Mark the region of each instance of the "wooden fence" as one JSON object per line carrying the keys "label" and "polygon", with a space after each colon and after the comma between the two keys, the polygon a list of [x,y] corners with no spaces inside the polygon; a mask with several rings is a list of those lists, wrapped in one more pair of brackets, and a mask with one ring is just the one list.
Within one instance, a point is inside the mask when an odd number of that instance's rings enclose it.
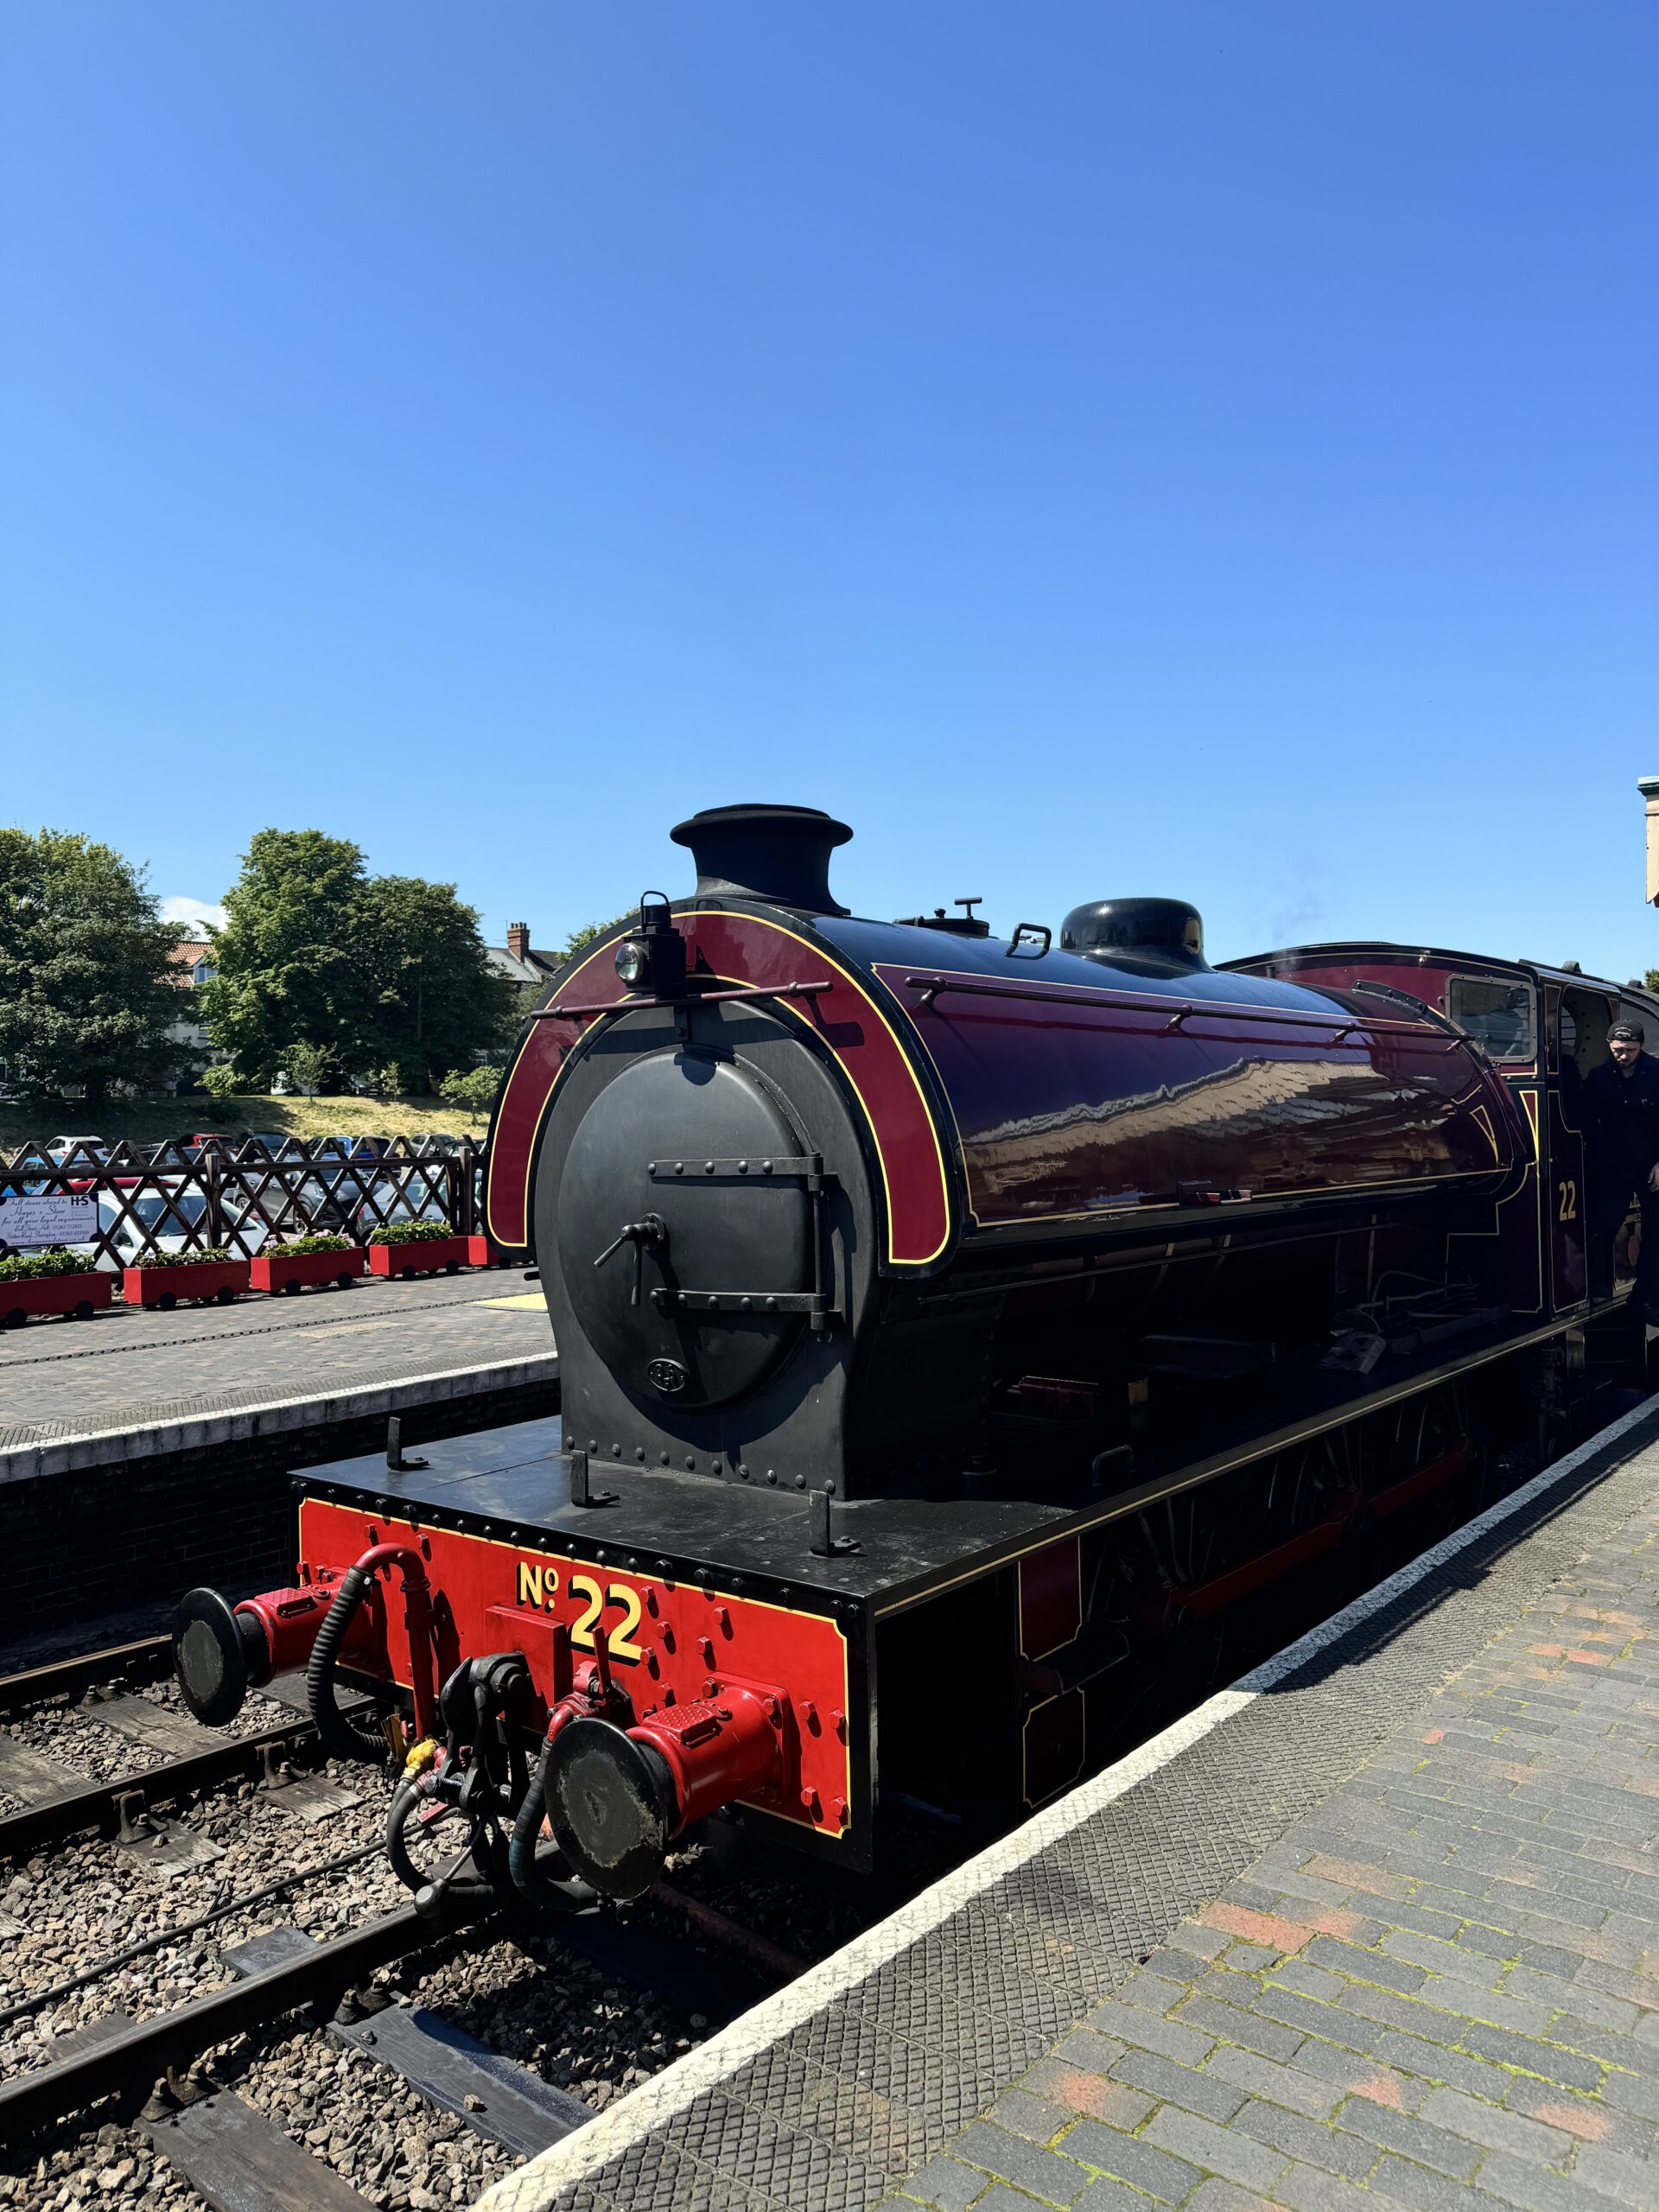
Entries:
{"label": "wooden fence", "polygon": [[[380,1224],[420,1218],[445,1223],[457,1234],[472,1234],[480,1210],[484,1148],[463,1139],[455,1152],[439,1152],[429,1140],[395,1139],[372,1154],[345,1148],[346,1141],[324,1139],[271,1147],[255,1141],[188,1148],[177,1141],[157,1147],[77,1147],[56,1160],[37,1145],[0,1158],[0,1196],[60,1193],[96,1198],[97,1233],[75,1239],[75,1249],[91,1249],[99,1267],[120,1269],[149,1255],[221,1248],[250,1257],[267,1242],[321,1232],[345,1234],[361,1243]],[[4,1234],[5,1209],[0,1206],[0,1237]]]}

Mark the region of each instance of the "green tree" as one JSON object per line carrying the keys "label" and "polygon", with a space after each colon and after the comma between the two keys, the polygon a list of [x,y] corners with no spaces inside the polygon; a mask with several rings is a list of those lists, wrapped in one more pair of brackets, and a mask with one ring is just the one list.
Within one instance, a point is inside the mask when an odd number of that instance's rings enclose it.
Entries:
{"label": "green tree", "polygon": [[0,828],[0,1056],[18,1087],[42,1095],[82,1090],[89,1104],[101,1101],[118,1082],[142,1090],[157,1086],[194,1066],[197,1054],[166,1032],[181,1019],[181,997],[168,958],[177,929],[160,920],[142,875],[120,854],[78,833]]}
{"label": "green tree", "polygon": [[480,1054],[501,1050],[514,1024],[517,995],[513,984],[493,968],[480,936],[477,911],[459,901],[454,885],[390,874],[368,880],[360,896],[360,949],[372,995],[370,1064],[378,1066],[395,1061],[407,1092],[428,1091],[442,1071],[465,1065]]}
{"label": "green tree", "polygon": [[571,932],[563,947],[561,957],[566,962],[572,960],[595,940],[626,920],[634,919],[635,909],[628,913],[608,921],[593,922],[581,926]]}
{"label": "green tree", "polygon": [[213,933],[217,977],[203,989],[204,1017],[213,1043],[228,1054],[245,1090],[265,1090],[295,1045],[307,1045],[324,1054],[326,1077],[335,1079],[372,1064],[373,995],[359,939],[366,876],[363,854],[355,843],[313,830],[286,831],[267,829],[252,836],[238,882],[226,893],[226,925]]}
{"label": "green tree", "polygon": [[440,1096],[448,1103],[467,1114],[470,1121],[476,1122],[490,1113],[502,1077],[499,1068],[475,1066],[467,1070],[454,1070],[446,1074],[439,1086]]}
{"label": "green tree", "polygon": [[[251,839],[239,880],[226,897],[227,926],[214,934],[218,979],[205,990],[206,1018],[213,1042],[228,1053],[245,1089],[264,1088],[279,1068],[308,1091],[377,1078],[395,1063],[407,1091],[427,1091],[436,1072],[501,1047],[511,1027],[515,993],[490,966],[474,910],[458,901],[454,886],[402,876],[371,877],[359,846],[315,831],[264,830]],[[321,1057],[320,1071],[299,1077],[293,1053],[297,1046]]]}
{"label": "green tree", "polygon": [[1659,991],[1659,969],[1649,969],[1644,972],[1643,987],[1651,991]]}
{"label": "green tree", "polygon": [[285,1053],[281,1071],[291,1089],[305,1096],[314,1096],[322,1090],[330,1072],[330,1056],[327,1049],[301,1041],[289,1046]]}
{"label": "green tree", "polygon": [[229,1063],[217,1063],[209,1065],[202,1071],[200,1081],[203,1088],[216,1100],[226,1099],[238,1095],[235,1071]]}

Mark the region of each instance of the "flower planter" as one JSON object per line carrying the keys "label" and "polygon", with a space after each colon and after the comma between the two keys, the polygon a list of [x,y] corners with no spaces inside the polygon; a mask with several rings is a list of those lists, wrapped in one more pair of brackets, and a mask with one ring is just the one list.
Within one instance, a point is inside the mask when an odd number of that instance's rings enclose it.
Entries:
{"label": "flower planter", "polygon": [[454,1273],[469,1262],[469,1244],[472,1240],[460,1236],[438,1239],[414,1240],[396,1243],[370,1243],[367,1248],[370,1273],[384,1278],[405,1278],[442,1272]]}
{"label": "flower planter", "polygon": [[112,1276],[100,1270],[80,1274],[0,1281],[0,1326],[19,1326],[31,1315],[57,1314],[86,1319],[111,1304]]}
{"label": "flower planter", "polygon": [[486,1235],[475,1233],[466,1237],[467,1253],[467,1264],[475,1268],[505,1268],[508,1263],[499,1249],[493,1246]]}
{"label": "flower planter", "polygon": [[250,1268],[247,1260],[202,1262],[181,1260],[178,1264],[127,1268],[122,1275],[123,1295],[127,1305],[170,1309],[181,1300],[228,1303],[249,1287]]}
{"label": "flower planter", "polygon": [[303,1287],[333,1284],[349,1287],[363,1273],[364,1249],[354,1246],[344,1250],[289,1255],[260,1253],[249,1262],[252,1288],[272,1294],[299,1290]]}

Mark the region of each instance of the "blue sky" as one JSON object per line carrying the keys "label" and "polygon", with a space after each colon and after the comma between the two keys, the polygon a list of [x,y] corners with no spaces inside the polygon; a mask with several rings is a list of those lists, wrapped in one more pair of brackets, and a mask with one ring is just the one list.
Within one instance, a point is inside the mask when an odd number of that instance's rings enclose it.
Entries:
{"label": "blue sky", "polygon": [[0,353],[0,812],[97,833],[146,862],[158,893],[216,899],[255,828],[314,825],[359,840],[375,868],[455,880],[493,935],[524,917],[542,943],[687,873],[666,827],[702,804],[779,797],[842,811],[858,831],[834,879],[856,911],[893,915],[976,893],[1001,928],[1109,893],[1172,892],[1201,906],[1217,957],[1306,938],[1380,934],[1580,960],[1621,976],[1659,960],[1659,918],[1643,906],[1640,772],[1659,772],[1656,16],[1646,0],[935,1],[782,8],[773,0],[285,0],[281,8],[78,0],[12,11],[0,105],[6,340]]}

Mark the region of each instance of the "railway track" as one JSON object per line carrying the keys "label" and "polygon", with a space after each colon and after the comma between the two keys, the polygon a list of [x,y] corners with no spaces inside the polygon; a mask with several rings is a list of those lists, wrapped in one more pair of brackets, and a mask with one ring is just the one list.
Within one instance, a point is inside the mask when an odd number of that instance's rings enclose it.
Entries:
{"label": "railway track", "polygon": [[[218,1961],[235,1977],[223,1986],[143,2022],[109,2015],[64,2058],[0,2086],[0,2149],[60,2122],[137,2114],[136,2130],[209,2204],[235,2203],[238,2212],[339,2212],[385,2201],[364,2196],[308,2145],[332,2125],[323,2117],[301,2144],[244,2090],[235,2038],[277,2037],[307,2014],[322,2036],[364,2063],[344,2081],[340,2094],[384,2110],[396,2094],[457,2122],[490,2152],[512,2162],[533,2155],[593,2118],[593,2106],[455,2024],[442,2008],[389,1997],[369,1986],[377,1969],[502,1933],[515,1914],[498,1901],[452,1896],[431,1916],[404,1908],[322,1943],[284,1924],[222,1949]],[[607,1978],[628,1981],[699,2026],[721,2024],[806,1963],[726,1923],[734,1962],[596,1913],[559,1926],[551,1942]],[[706,1939],[722,1933],[721,1916],[690,1899],[696,1930]]]}
{"label": "railway track", "polygon": [[273,1789],[284,1785],[286,1767],[321,1754],[316,1732],[309,1719],[298,1716],[257,1732],[217,1741],[194,1732],[202,1746],[135,1770],[113,1780],[88,1781],[78,1786],[41,1774],[33,1756],[26,1762],[0,1748],[0,1784],[27,1796],[30,1782],[40,1781],[42,1793],[16,1813],[0,1817],[0,1862],[16,1859],[93,1829],[131,1843],[155,1831],[153,1811],[221,1783],[251,1775]]}
{"label": "railway track", "polygon": [[[141,2022],[116,2014],[102,2033],[88,2034],[69,2056],[0,2084],[0,2144],[71,2116],[105,2098],[169,2085],[162,2096],[178,2098],[178,2078],[214,2046],[307,2007],[332,2006],[367,1983],[376,1969],[418,1952],[440,1948],[461,1933],[499,1927],[512,1917],[512,1909],[493,1897],[480,1899],[450,1892],[430,1914],[407,1906],[327,1942],[317,1942],[296,1928],[280,1928],[219,1954],[237,1977],[226,1986]],[[703,1935],[724,1941],[741,1965],[713,1965],[706,1955],[600,1913],[576,1915],[551,1932],[556,1945],[689,2013],[731,2017],[771,1986],[804,1969],[806,1961],[758,1940],[695,1900],[680,1899],[663,1885],[664,1903],[693,1904],[692,1923]],[[337,2026],[375,2017],[355,1996]],[[378,2037],[350,2037],[364,2049],[379,2050]]]}
{"label": "railway track", "polygon": [[135,1684],[156,1681],[168,1674],[172,1663],[171,1637],[158,1634],[69,1656],[0,1677],[0,1718],[7,1718],[59,1699],[77,1700],[92,1688],[122,1681]]}
{"label": "railway track", "polygon": [[[531,1937],[496,1900],[451,1897],[430,1921],[404,1904],[319,1942],[295,1925],[255,1926],[250,1895],[225,1899],[224,1910],[145,1939],[148,1948],[201,1937],[216,1923],[228,1938],[194,1980],[234,1978],[143,2019],[111,2013],[73,2031],[34,2071],[0,2083],[0,2143],[87,2142],[99,2127],[130,2155],[142,2139],[210,2203],[227,2201],[226,2174],[254,2177],[258,2192],[235,2200],[260,2212],[361,2212],[371,2202],[396,2212],[460,2199],[387,2176],[340,2145],[338,2113],[353,2101],[381,2120],[409,2097],[474,2144],[467,2196],[493,2172],[480,2158],[515,2159],[584,2122],[595,2107],[554,2079],[541,2048],[512,2035],[499,2037],[490,2006],[468,2013],[465,1993],[479,1961],[511,1954],[524,1961],[535,2005],[553,2007],[584,1967],[608,2000],[622,1983],[702,2031],[739,2011],[806,1963],[670,1883],[632,1916],[582,1916]],[[17,1838],[120,1834],[123,1798],[137,1782],[152,1804],[183,1801],[196,1788],[266,1777],[266,1761],[305,1760],[312,1745],[308,1719],[296,1713],[247,1736],[222,1739],[0,1821],[0,1854]],[[100,1723],[122,1715],[125,1687],[160,1663],[166,1639],[151,1639],[0,1682],[0,1712],[81,1696],[119,1681],[124,1691],[85,1709]],[[356,2069],[314,2103],[284,2106],[269,2075],[276,2064],[330,2082],[334,2062]],[[709,1892],[746,1919],[753,1912],[741,1877]],[[270,1894],[330,1877],[333,1861],[269,1885]],[[845,1938],[826,1918],[812,1955]],[[369,1986],[390,1979],[404,1983],[401,2002]],[[1278,1615],[1261,1633],[1281,1643],[1287,1625]],[[1249,1637],[1229,1649],[1232,1667],[1249,1656]],[[61,1984],[30,2000],[42,2009],[61,1993]],[[50,2204],[51,2190],[20,2204]]]}
{"label": "railway track", "polygon": [[[96,2170],[101,2201],[183,2207],[194,2198],[260,2212],[326,2212],[453,2199],[373,2180],[390,2152],[356,2171],[339,2138],[369,2120],[453,2158],[466,2193],[590,2118],[609,2066],[561,2086],[518,2036],[530,2065],[497,2048],[490,2005],[465,2025],[475,1962],[547,1992],[525,2005],[602,2012],[616,2023],[591,2031],[616,2037],[647,2071],[673,2052],[631,2050],[649,2021],[690,2023],[693,2038],[799,1971],[807,1961],[668,1884],[635,1920],[593,1911],[537,1934],[493,1897],[448,1895],[431,1917],[380,1899],[357,1926],[321,1936],[287,1919],[301,1891],[327,1905],[380,1859],[378,1795],[367,1790],[349,1818],[355,1847],[226,1895],[218,1878],[246,1859],[190,1860],[188,1848],[310,1790],[340,1792],[339,1782],[291,1771],[321,1758],[308,1714],[280,1712],[242,1736],[211,1737],[144,1684],[164,1670],[168,1640],[156,1637],[79,1656],[1,1681],[0,1789],[41,1793],[0,1821],[0,1900],[46,1916],[115,1884],[168,1920],[89,1961],[96,1939],[124,1934],[108,1904],[89,1910],[88,1936],[15,1961],[10,1993],[0,1986],[0,2042],[23,2060],[38,2043],[47,2063],[0,2082],[0,2174],[18,2174],[10,2205],[54,2202],[63,2172]],[[64,1753],[106,1738],[115,1759],[129,1744],[153,1755],[102,1779],[67,1772]],[[318,1829],[258,1820],[266,1850],[318,1849]],[[185,1853],[183,1884],[165,1891],[146,1882],[158,1840]],[[275,2069],[325,2085],[296,2129]],[[207,1910],[167,1911],[181,1891]],[[404,1982],[402,1997],[372,1984]]]}

